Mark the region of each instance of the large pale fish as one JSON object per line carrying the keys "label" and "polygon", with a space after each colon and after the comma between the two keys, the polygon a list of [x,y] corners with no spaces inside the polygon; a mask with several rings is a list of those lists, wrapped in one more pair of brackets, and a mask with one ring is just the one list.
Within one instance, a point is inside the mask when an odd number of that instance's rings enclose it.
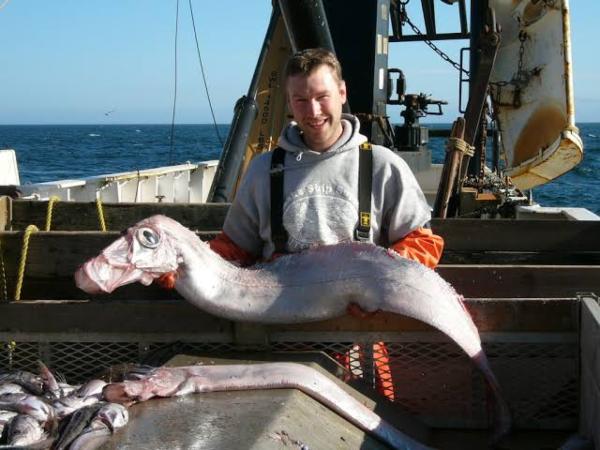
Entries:
{"label": "large pale fish", "polygon": [[426,450],[430,448],[414,440],[389,424],[342,389],[334,382],[314,369],[295,363],[267,363],[263,364],[207,366],[194,366],[167,368],[163,367],[152,370],[146,375],[140,375],[136,379],[107,385],[104,389],[104,398],[109,401],[128,405],[155,397],[171,397],[204,392],[294,388],[300,390],[336,412],[362,430],[373,435],[395,449],[410,450]]}
{"label": "large pale fish", "polygon": [[232,320],[268,323],[295,323],[321,320],[343,316],[351,305],[357,305],[366,312],[385,311],[400,314],[420,320],[440,330],[456,342],[473,360],[483,373],[496,399],[495,432],[496,437],[506,433],[510,426],[510,416],[496,379],[483,352],[478,332],[456,291],[435,272],[418,263],[371,244],[348,243],[319,247],[297,254],[283,256],[272,262],[245,269],[228,262],[215,253],[190,230],[166,216],[153,216],[133,226],[119,239],[102,251],[100,255],[86,262],[75,274],[76,285],[90,294],[110,292],[120,286],[137,281],[147,285],[168,272],[177,272],[176,290],[188,301],[209,313]]}

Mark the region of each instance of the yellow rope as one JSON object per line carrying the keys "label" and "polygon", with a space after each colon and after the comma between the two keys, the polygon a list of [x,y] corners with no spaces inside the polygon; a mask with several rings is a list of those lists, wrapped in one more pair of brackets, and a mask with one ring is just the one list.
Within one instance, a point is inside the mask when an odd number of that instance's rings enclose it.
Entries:
{"label": "yellow rope", "polygon": [[467,142],[462,139],[455,137],[449,137],[446,143],[446,151],[449,152],[454,150],[458,150],[468,156],[472,157],[474,154],[474,146],[467,144]]}
{"label": "yellow rope", "polygon": [[20,301],[21,293],[25,271],[26,262],[29,244],[29,240],[32,233],[38,232],[40,230],[34,225],[29,225],[25,230],[23,240],[22,249],[17,278],[17,282],[15,290],[15,294],[14,301]]}
{"label": "yellow rope", "polygon": [[0,279],[2,286],[2,301],[4,302],[8,302],[8,295],[7,288],[6,273],[4,260],[4,256],[2,248],[2,241],[0,238]]}
{"label": "yellow rope", "polygon": [[99,222],[101,231],[106,232],[107,230],[105,219],[104,215],[103,208],[99,195],[96,199],[96,203],[98,215]]}
{"label": "yellow rope", "polygon": [[46,218],[45,231],[50,231],[51,227],[54,204],[60,200],[61,199],[57,196],[51,196],[48,202]]}

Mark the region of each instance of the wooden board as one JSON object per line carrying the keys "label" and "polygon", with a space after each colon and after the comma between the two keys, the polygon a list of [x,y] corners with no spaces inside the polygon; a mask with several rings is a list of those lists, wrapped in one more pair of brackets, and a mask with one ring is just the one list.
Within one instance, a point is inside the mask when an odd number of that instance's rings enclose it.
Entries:
{"label": "wooden board", "polygon": [[432,222],[432,230],[442,236],[446,243],[446,249],[456,252],[545,252],[559,253],[590,253],[600,251],[600,221],[539,220],[512,220],[504,219],[492,220],[470,219],[439,219]]}
{"label": "wooden board", "polygon": [[[161,214],[169,216],[190,228],[200,231],[217,230],[221,228],[228,210],[229,204],[188,204],[156,203],[108,203],[102,205],[107,228],[114,231],[123,230],[141,220],[156,214]],[[86,230],[100,230],[96,202],[56,202],[53,207],[51,230],[71,231]],[[45,225],[48,201],[12,200],[13,214],[11,224],[13,230],[21,230],[31,223],[42,229]]]}
{"label": "wooden board", "polygon": [[[441,264],[461,264],[600,265],[600,221],[489,220],[469,219],[437,219],[432,222],[433,230],[445,239],[445,248]],[[204,233],[206,239],[214,237],[221,228],[229,206],[225,204],[206,204],[184,205],[154,204],[109,204],[104,206],[109,230],[122,230],[142,219],[158,213],[168,215],[188,227]],[[95,203],[58,202],[54,208],[52,229],[70,231],[99,229]],[[45,225],[47,202],[17,200],[10,202],[6,198],[5,219],[13,230],[20,230],[32,223],[41,228]]]}
{"label": "wooden board", "polygon": [[[600,265],[491,265],[443,264],[437,271],[465,297],[481,297],[504,298],[508,297],[541,298],[573,297],[579,292],[600,292]],[[96,255],[106,246],[120,236],[115,232],[38,232],[31,237],[26,268],[22,299],[86,299],[87,295],[76,288],[72,277],[77,268],[88,259]],[[23,232],[0,232],[3,258],[9,294],[9,298],[13,298],[14,288],[22,246]],[[174,298],[174,294],[153,286],[129,285],[101,298],[116,300],[133,298],[156,299]]]}
{"label": "wooden board", "polygon": [[[432,328],[416,320],[395,314],[378,313],[366,320],[348,316],[330,320],[305,324],[264,326],[247,324],[236,324],[210,315],[182,300],[164,301],[139,300],[123,302],[57,301],[24,301],[0,304],[0,336],[10,336],[14,338],[25,333],[31,338],[44,335],[43,340],[59,340],[69,335],[80,335],[87,341],[101,340],[100,335],[118,334],[121,339],[159,339],[158,336],[168,334],[172,340],[183,340],[230,341],[243,336],[252,327],[255,334],[292,333],[303,335],[310,333],[389,333],[404,332],[408,333],[431,332]],[[465,304],[480,332],[493,332],[528,333],[532,335],[548,333],[574,333],[578,329],[579,303],[576,299],[529,300],[515,299],[466,299]]]}

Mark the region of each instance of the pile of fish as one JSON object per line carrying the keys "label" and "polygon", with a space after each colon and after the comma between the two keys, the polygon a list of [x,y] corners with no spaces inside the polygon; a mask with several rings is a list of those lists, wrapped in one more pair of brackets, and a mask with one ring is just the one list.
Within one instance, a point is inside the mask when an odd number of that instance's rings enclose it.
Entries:
{"label": "pile of fish", "polygon": [[128,421],[128,411],[123,405],[104,401],[103,390],[107,383],[99,379],[94,379],[80,386],[59,382],[46,366],[40,362],[40,375],[25,371],[0,372],[0,443],[13,448],[42,449],[51,448],[55,450],[71,449],[78,450],[98,448],[116,429],[124,426]]}

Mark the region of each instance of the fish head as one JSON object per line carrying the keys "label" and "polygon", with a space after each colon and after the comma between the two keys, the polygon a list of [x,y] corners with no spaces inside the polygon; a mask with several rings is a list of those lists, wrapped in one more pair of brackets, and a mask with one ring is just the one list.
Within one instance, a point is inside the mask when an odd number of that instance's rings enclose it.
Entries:
{"label": "fish head", "polygon": [[81,266],[75,274],[76,285],[89,294],[109,293],[121,286],[135,282],[139,282],[145,285],[150,285],[154,280],[166,273],[176,271],[180,261],[176,244],[177,240],[171,230],[173,222],[183,228],[173,220],[163,216],[154,216],[140,222],[126,230],[120,238],[107,247],[96,257],[91,259]]}
{"label": "fish head", "polygon": [[115,403],[108,403],[107,405],[103,406],[97,415],[97,418],[103,423],[114,433],[115,429],[121,428],[127,424],[129,417],[127,409],[123,405]]}

